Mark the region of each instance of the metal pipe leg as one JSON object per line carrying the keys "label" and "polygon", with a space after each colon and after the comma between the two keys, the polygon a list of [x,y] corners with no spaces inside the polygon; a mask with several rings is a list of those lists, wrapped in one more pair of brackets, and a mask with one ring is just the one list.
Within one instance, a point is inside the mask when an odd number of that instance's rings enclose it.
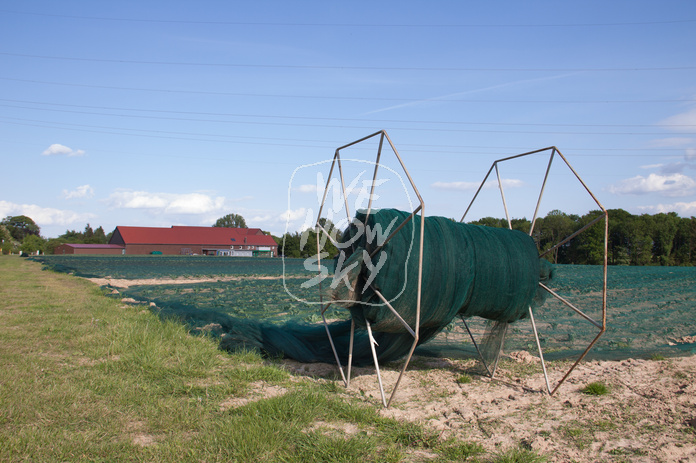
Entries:
{"label": "metal pipe leg", "polygon": [[478,354],[480,359],[484,366],[489,376],[493,378],[495,370],[491,371],[488,366],[479,348],[478,344],[475,339],[465,319],[463,317],[461,318],[473,344]]}
{"label": "metal pipe leg", "polygon": [[373,336],[370,323],[366,320],[366,325],[368,333],[369,341],[373,357],[379,385],[382,401],[384,406],[387,407],[387,404],[380,372],[378,360],[375,348],[376,342]]}
{"label": "metal pipe leg", "polygon": [[548,393],[551,394],[551,388],[549,380],[542,350],[537,330],[533,313],[531,306],[529,306],[529,311],[530,319],[532,326],[539,354],[541,361],[542,368],[545,379],[546,384]]}

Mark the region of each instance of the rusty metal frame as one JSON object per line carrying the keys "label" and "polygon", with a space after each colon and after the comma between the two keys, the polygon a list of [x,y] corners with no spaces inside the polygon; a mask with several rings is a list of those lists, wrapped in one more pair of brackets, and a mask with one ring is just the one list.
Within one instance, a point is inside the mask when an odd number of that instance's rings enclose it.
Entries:
{"label": "rusty metal frame", "polygon": [[[385,130],[382,130],[337,148],[330,168],[315,226],[315,230],[317,234],[317,263],[321,273],[321,233],[325,233],[334,245],[339,245],[331,235],[320,223],[334,169],[337,168],[343,195],[345,208],[348,222],[352,219],[347,197],[341,162],[340,152],[345,149],[378,136],[379,140],[368,205],[365,218],[366,223],[372,210],[372,203],[382,151],[386,140],[407,177],[410,185],[418,199],[419,204],[412,212],[385,240],[381,245],[370,254],[370,259],[409,222],[419,213],[421,217],[420,226],[420,236],[418,250],[418,270],[415,326],[409,326],[381,293],[371,286],[380,299],[396,316],[406,331],[413,336],[414,340],[387,402],[381,377],[377,355],[374,347],[376,343],[373,337],[370,323],[366,324],[371,349],[377,375],[382,402],[385,407],[389,407],[396,394],[399,385],[409,364],[419,340],[421,303],[424,232],[424,202],[400,155]],[[325,317],[325,313],[331,303],[324,304],[321,279],[319,285],[319,292],[321,304],[321,316],[340,373],[346,387],[350,385],[354,341],[355,321],[351,321],[351,327],[347,368],[345,374],[342,366]]]}
{"label": "rusty metal frame", "polygon": [[[511,221],[498,168],[499,163],[523,157],[550,151],[549,159],[529,231],[530,237],[533,232],[554,156],[558,155],[601,210],[602,214],[580,229],[557,243],[549,249],[540,254],[540,258],[557,249],[598,222],[604,219],[604,246],[602,292],[602,318],[601,323],[594,320],[572,304],[540,282],[539,286],[599,329],[598,333],[579,357],[553,388],[551,387],[532,309],[529,307],[530,320],[534,334],[549,395],[553,395],[587,354],[606,330],[607,310],[607,278],[608,256],[608,213],[565,157],[555,146],[548,147],[496,160],[488,171],[459,222],[463,222],[468,213],[493,170],[495,169],[496,175],[509,228],[512,229]],[[483,359],[473,336],[465,322],[466,327],[482,360]],[[492,372],[484,362],[484,365],[492,378],[495,372],[495,365]]]}

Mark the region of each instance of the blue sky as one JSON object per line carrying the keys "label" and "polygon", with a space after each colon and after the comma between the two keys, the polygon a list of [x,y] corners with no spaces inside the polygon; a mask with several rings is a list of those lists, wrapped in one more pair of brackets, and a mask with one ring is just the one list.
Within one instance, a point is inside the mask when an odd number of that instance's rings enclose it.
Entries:
{"label": "blue sky", "polygon": [[[493,2],[311,2],[147,1],[96,2],[69,1],[0,2],[0,216],[27,214],[36,221],[45,237],[55,237],[70,229],[103,226],[108,233],[118,226],[210,225],[227,213],[239,213],[252,225],[277,234],[302,228],[317,218],[317,181],[327,180],[329,161],[338,147],[385,128],[425,202],[426,214],[460,218],[494,160],[555,144],[605,208],[622,208],[636,214],[675,211],[685,218],[696,214],[696,3],[687,1]],[[500,173],[512,216],[532,218],[548,156],[532,156],[501,165]],[[554,208],[581,215],[597,207],[564,165],[555,159],[540,208],[541,216]],[[385,156],[379,207],[409,207],[416,195],[399,185],[404,176],[390,151]],[[505,215],[495,188],[485,188],[467,218]],[[347,151],[344,157],[374,161],[376,148],[371,141]],[[355,162],[345,168],[348,181],[370,179],[371,167]]]}

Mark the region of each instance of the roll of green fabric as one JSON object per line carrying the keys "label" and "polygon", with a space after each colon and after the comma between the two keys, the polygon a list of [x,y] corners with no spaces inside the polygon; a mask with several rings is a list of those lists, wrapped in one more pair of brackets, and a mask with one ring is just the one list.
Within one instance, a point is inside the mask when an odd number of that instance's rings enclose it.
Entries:
{"label": "roll of green fabric", "polygon": [[[511,323],[526,317],[529,308],[543,304],[545,292],[539,288],[538,282],[552,279],[552,266],[540,258],[532,238],[518,231],[458,223],[444,217],[428,217],[424,219],[416,215],[400,229],[395,231],[412,214],[394,209],[382,209],[369,213],[359,212],[344,234],[342,250],[328,296],[336,303],[348,309],[357,325],[353,356],[355,364],[371,363],[372,359],[366,331],[366,321],[370,322],[377,345],[377,356],[382,361],[396,360],[406,354],[413,343],[413,338],[398,318],[382,301],[375,291],[379,291],[410,327],[415,327],[417,305],[420,221],[424,220],[424,239],[419,344],[427,342],[444,328],[457,316],[467,318],[476,316],[498,322]],[[222,346],[230,349],[240,345],[257,348],[274,355],[282,354],[300,361],[335,361],[328,340],[320,341],[326,335],[324,326],[290,323],[281,326],[259,323],[251,327],[249,320],[237,325],[229,322]],[[343,362],[348,354],[349,322],[337,322],[328,326]],[[392,232],[393,237],[384,243]]]}

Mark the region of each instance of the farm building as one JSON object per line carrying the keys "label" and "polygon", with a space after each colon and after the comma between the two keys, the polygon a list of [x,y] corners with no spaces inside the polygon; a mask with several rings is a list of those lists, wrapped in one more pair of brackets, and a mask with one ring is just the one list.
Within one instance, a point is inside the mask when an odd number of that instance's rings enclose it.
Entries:
{"label": "farm building", "polygon": [[54,250],[54,254],[97,254],[120,255],[124,253],[124,247],[120,245],[110,244],[80,244],[67,243],[57,246]]}
{"label": "farm building", "polygon": [[127,255],[157,254],[174,255],[205,255],[259,257],[276,257],[278,245],[272,237],[265,234],[258,228],[234,228],[212,227],[174,226],[169,228],[117,226],[108,244],[122,247]]}

